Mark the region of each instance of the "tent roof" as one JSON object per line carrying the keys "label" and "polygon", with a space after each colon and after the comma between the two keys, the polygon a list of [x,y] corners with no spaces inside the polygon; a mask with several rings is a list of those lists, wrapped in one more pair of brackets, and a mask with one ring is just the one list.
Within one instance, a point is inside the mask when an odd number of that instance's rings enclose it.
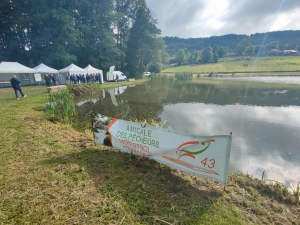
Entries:
{"label": "tent roof", "polygon": [[47,73],[58,73],[58,70],[57,70],[45,65],[45,64],[42,63],[32,69],[36,70],[36,72]]}
{"label": "tent roof", "polygon": [[86,68],[83,68],[88,72],[102,72],[102,70],[95,68],[89,64]]}
{"label": "tent roof", "polygon": [[0,73],[35,73],[36,71],[17,62],[1,62],[0,65]]}
{"label": "tent roof", "polygon": [[73,64],[72,64],[67,67],[60,70],[59,71],[60,73],[69,72],[87,72],[86,70],[79,67]]}

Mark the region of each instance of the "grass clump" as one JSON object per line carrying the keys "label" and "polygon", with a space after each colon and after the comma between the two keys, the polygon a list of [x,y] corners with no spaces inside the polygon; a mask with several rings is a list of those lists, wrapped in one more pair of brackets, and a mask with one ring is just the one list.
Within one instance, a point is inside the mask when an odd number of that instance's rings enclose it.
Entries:
{"label": "grass clump", "polygon": [[193,73],[191,72],[178,72],[176,73],[175,74],[175,78],[178,80],[185,80],[192,79],[193,77]]}
{"label": "grass clump", "polygon": [[75,102],[68,89],[62,89],[55,92],[51,92],[49,93],[49,97],[47,105],[47,111],[49,115],[60,121],[60,122],[67,123],[71,122],[71,119],[75,117],[77,113],[76,114]]}
{"label": "grass clump", "polygon": [[173,82],[175,80],[173,76],[171,76],[164,74],[152,74],[150,77],[150,82],[155,83],[162,83]]}

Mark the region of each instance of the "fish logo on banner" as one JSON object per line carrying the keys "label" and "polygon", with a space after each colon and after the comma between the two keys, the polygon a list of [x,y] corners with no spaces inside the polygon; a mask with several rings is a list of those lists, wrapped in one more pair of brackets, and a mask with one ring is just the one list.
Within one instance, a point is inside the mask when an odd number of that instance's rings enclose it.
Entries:
{"label": "fish logo on banner", "polygon": [[220,175],[211,168],[214,168],[215,161],[214,159],[210,159],[210,164],[207,164],[207,157],[202,160],[201,159],[201,164],[208,167],[209,169],[202,168],[194,165],[195,163],[192,164],[185,161],[184,159],[180,160],[180,158],[185,157],[189,157],[196,160],[197,162],[197,156],[207,150],[212,142],[216,142],[214,141],[216,140],[212,139],[211,140],[201,141],[203,142],[195,141],[186,142],[177,147],[176,153],[178,158],[177,159],[167,156],[162,156],[166,159],[172,162],[177,164],[188,168],[192,170],[198,171],[209,174],[214,174],[218,176]]}

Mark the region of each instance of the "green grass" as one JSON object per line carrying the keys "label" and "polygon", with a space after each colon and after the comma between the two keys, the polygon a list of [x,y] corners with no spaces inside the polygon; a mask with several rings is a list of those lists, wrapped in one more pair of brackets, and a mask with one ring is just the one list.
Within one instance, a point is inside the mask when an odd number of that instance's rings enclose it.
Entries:
{"label": "green grass", "polygon": [[[238,73],[265,72],[275,72],[297,71],[299,76],[300,68],[300,56],[266,56],[264,57],[227,57],[219,59],[218,63],[190,65],[169,68],[163,71],[165,73],[191,72],[197,74],[214,72],[217,73],[231,73],[233,72]],[[248,66],[243,66],[244,64],[248,64]]]}
{"label": "green grass", "polygon": [[45,86],[22,87],[24,92],[28,97],[16,100],[12,88],[6,88],[0,89],[0,163],[0,224],[185,224],[299,224],[300,208],[293,202],[294,196],[288,194],[278,187],[240,173],[230,173],[229,182],[233,185],[227,187],[225,192],[223,185],[211,180],[193,176],[148,159],[138,157],[120,152],[110,147],[94,146],[93,141],[93,135],[89,129],[79,133],[69,124],[52,123],[44,110],[44,103],[48,101],[48,93]]}

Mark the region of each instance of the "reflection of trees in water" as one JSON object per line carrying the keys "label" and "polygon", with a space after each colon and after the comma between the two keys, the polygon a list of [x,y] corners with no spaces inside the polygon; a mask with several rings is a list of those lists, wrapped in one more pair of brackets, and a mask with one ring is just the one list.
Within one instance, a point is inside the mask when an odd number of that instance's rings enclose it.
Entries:
{"label": "reflection of trees in water", "polygon": [[247,88],[244,86],[226,87],[218,86],[211,84],[203,84],[190,83],[186,84],[177,84],[172,87],[166,97],[163,101],[165,103],[172,102],[170,103],[186,102],[184,103],[193,102],[200,102],[210,104],[220,104],[218,105],[235,104],[237,103],[244,104],[271,106],[294,105],[299,105],[299,102],[297,100],[300,96],[300,90],[290,89],[286,89],[286,88],[282,90],[277,88]]}
{"label": "reflection of trees in water", "polygon": [[165,98],[168,94],[172,86],[171,86],[167,84],[142,84],[144,85],[140,85],[133,87],[135,88],[127,88],[125,92],[121,95],[120,94],[120,98],[126,101],[137,102],[143,103],[154,104],[161,103],[161,100]]}
{"label": "reflection of trees in water", "polygon": [[123,95],[115,96],[117,104],[117,106],[113,104],[111,97],[108,93],[104,99],[100,97],[100,99],[94,103],[90,101],[85,103],[82,105],[77,107],[79,117],[84,118],[89,118],[93,112],[110,117],[113,117],[121,119],[134,121],[135,119],[142,120],[148,120],[153,119],[158,122],[160,122],[159,116],[163,110],[163,104],[153,104],[134,102],[123,99]]}
{"label": "reflection of trees in water", "polygon": [[[236,85],[228,87],[222,87],[221,85],[189,83],[176,83],[171,85],[165,84],[146,84],[127,88],[124,93],[115,96],[117,104],[117,106],[113,104],[110,94],[107,91],[103,100],[102,96],[102,92],[96,96],[90,96],[86,98],[91,100],[78,107],[79,119],[89,121],[93,112],[112,117],[128,120],[145,120],[153,119],[160,123],[159,115],[163,112],[163,104],[185,102],[183,103],[198,102],[209,104],[225,105],[230,104],[243,104],[263,106],[274,106],[295,105],[299,105],[300,94],[300,90],[294,89],[289,89],[285,88],[284,90],[268,88],[247,88],[245,85],[241,86]],[[85,122],[87,125],[89,122]]]}

